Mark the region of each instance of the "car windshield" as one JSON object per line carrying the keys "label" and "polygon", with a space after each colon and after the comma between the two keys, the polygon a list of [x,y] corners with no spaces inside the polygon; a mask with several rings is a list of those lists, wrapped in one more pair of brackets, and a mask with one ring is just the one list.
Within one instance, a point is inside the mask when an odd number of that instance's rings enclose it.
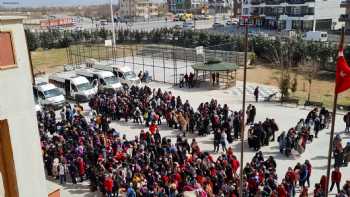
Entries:
{"label": "car windshield", "polygon": [[124,74],[126,79],[129,79],[137,77],[136,76],[136,74],[132,71],[128,71],[130,72],[125,72]]}
{"label": "car windshield", "polygon": [[60,89],[55,88],[53,89],[49,89],[51,90],[44,91],[44,94],[45,98],[48,98],[55,97],[63,94],[58,90]]}
{"label": "car windshield", "polygon": [[104,78],[105,81],[107,85],[115,84],[119,82],[119,81],[115,76],[112,76]]}
{"label": "car windshield", "polygon": [[78,83],[77,88],[79,91],[83,91],[87,90],[92,89],[92,86],[88,83],[81,83],[83,84],[79,84]]}

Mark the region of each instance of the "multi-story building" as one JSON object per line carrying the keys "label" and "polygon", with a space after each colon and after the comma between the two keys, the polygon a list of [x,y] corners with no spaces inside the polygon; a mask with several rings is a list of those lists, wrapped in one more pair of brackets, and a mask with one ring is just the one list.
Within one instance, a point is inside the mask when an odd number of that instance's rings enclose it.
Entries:
{"label": "multi-story building", "polygon": [[293,29],[300,30],[324,30],[337,29],[341,27],[341,22],[339,22],[339,13],[344,13],[345,9],[340,7],[341,0],[244,0],[242,7],[242,15],[249,17],[251,23],[260,26],[275,29],[285,29],[289,30]]}
{"label": "multi-story building", "polygon": [[35,104],[32,89],[32,83],[29,55],[27,48],[24,28],[22,22],[24,18],[15,16],[0,16],[0,90],[1,94],[0,99],[0,197],[17,197],[19,196],[38,197],[59,196],[59,193],[50,193],[57,190],[46,183],[37,119],[36,121]]}
{"label": "multi-story building", "polygon": [[241,16],[242,6],[242,1],[244,0],[233,0],[232,13],[232,14],[234,17],[238,17]]}
{"label": "multi-story building", "polygon": [[207,0],[167,0],[168,10],[171,12],[175,13],[179,13],[188,11],[192,10],[201,9],[206,5],[207,5]]}
{"label": "multi-story building", "polygon": [[342,0],[342,3],[341,1],[340,7],[344,8],[345,10],[345,14],[341,14],[339,20],[340,21],[345,22],[345,27],[346,31],[349,31],[350,29],[350,0]]}
{"label": "multi-story building", "polygon": [[152,3],[151,1],[147,0],[121,0],[120,3],[119,15],[123,17],[149,17],[156,16],[159,14],[158,11],[158,4]]}

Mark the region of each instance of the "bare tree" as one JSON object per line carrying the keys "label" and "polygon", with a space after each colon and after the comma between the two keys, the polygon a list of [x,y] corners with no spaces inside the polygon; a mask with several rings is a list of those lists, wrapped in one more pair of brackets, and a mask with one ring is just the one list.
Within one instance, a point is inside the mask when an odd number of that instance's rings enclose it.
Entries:
{"label": "bare tree", "polygon": [[279,81],[279,86],[281,93],[281,101],[286,101],[289,97],[289,90],[291,87],[291,79],[290,75],[291,71],[292,68],[297,66],[300,62],[300,58],[298,56],[299,52],[297,46],[297,41],[293,40],[285,40],[287,41],[280,40],[276,40],[274,44],[270,46],[270,50],[271,54],[269,56],[270,60],[273,62],[276,67],[280,69],[281,73],[281,75]]}
{"label": "bare tree", "polygon": [[300,65],[299,70],[303,75],[304,77],[308,82],[308,96],[307,100],[308,102],[310,101],[312,84],[313,79],[316,77],[320,69],[320,65],[319,60],[315,57],[313,58],[308,58],[308,60],[302,65]]}

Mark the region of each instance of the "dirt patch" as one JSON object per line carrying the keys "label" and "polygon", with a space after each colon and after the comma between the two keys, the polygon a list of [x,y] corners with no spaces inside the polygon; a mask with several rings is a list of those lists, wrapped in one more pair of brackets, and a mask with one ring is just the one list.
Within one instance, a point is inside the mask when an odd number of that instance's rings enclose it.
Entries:
{"label": "dirt patch", "polygon": [[[316,77],[317,79],[313,80],[311,85],[310,100],[323,102],[326,106],[331,107],[333,103],[334,87],[334,73],[326,73],[322,72]],[[281,71],[277,69],[259,65],[247,69],[247,81],[257,83],[275,86],[278,87],[279,83],[279,79]],[[299,73],[297,76],[297,91],[291,95],[300,99],[302,105],[306,99],[307,101],[308,95],[309,84],[304,76]],[[338,104],[346,105],[350,105],[350,91],[346,91],[338,96]],[[243,69],[240,69],[237,73],[238,80],[243,80]],[[294,78],[295,73],[291,73],[291,77]]]}

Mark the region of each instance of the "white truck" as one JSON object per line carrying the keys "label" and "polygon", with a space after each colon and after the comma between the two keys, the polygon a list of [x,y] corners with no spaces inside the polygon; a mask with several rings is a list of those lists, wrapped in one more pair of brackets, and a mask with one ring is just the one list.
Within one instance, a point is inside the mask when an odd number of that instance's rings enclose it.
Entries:
{"label": "white truck", "polygon": [[59,88],[67,98],[75,100],[79,102],[85,102],[87,101],[94,96],[97,92],[97,83],[96,86],[92,86],[88,80],[85,77],[76,75],[75,73],[69,72],[59,72],[61,73],[56,73],[49,76],[49,83],[53,84]]}
{"label": "white truck", "polygon": [[97,84],[98,90],[98,91],[105,92],[114,92],[122,88],[122,85],[119,80],[112,72],[90,68],[86,69],[82,69],[76,70],[76,74],[80,76],[82,76],[88,79],[94,88]]}
{"label": "white truck", "polygon": [[87,67],[91,67],[99,70],[103,70],[113,72],[114,75],[118,78],[121,83],[121,84],[131,86],[137,86],[141,84],[141,80],[139,78],[131,68],[127,66],[120,66],[115,64],[111,61],[99,61],[92,59],[91,59],[86,62]]}
{"label": "white truck", "polygon": [[65,105],[66,101],[64,96],[60,90],[54,85],[40,80],[36,80],[36,84],[33,86],[33,90],[36,103],[40,105],[44,109],[52,109],[54,110],[62,108]]}
{"label": "white truck", "polygon": [[328,34],[327,32],[317,31],[309,31],[305,33],[303,39],[307,41],[312,41],[327,42],[328,40]]}

